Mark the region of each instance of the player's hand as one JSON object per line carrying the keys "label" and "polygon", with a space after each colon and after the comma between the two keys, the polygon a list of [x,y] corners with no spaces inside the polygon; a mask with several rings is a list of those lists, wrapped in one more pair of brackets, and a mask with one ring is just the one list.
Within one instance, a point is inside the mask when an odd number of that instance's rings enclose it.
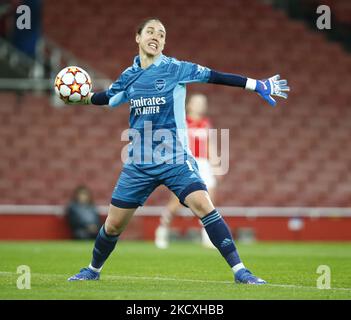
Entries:
{"label": "player's hand", "polygon": [[87,105],[91,104],[91,98],[93,94],[92,92],[88,92],[90,93],[85,97],[81,99],[82,100],[76,102],[72,102],[67,100],[66,99],[65,104],[72,105]]}
{"label": "player's hand", "polygon": [[290,91],[290,87],[287,84],[287,80],[280,80],[280,75],[275,75],[275,76],[262,80],[257,80],[256,82],[256,86],[255,91],[272,106],[273,106],[277,105],[276,104],[275,98],[274,100],[272,96],[276,96],[281,97],[285,99],[287,99],[288,95],[286,92]]}

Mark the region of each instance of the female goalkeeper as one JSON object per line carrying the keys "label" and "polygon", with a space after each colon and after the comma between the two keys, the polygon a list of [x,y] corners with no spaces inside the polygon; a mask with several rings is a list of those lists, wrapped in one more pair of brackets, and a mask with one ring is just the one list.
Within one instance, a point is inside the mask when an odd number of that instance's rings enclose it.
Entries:
{"label": "female goalkeeper", "polygon": [[231,233],[226,223],[211,201],[205,184],[199,174],[197,164],[187,146],[185,107],[186,84],[200,82],[233,86],[255,91],[273,107],[276,103],[271,95],[287,98],[288,85],[286,80],[279,80],[279,75],[260,81],[233,74],[218,72],[194,63],[181,61],[162,55],[166,38],[166,30],[160,19],[152,18],[144,21],[137,30],[136,39],[140,54],[134,58],[133,65],[125,70],[115,82],[104,92],[92,93],[82,102],[87,104],[117,106],[128,101],[130,107],[129,156],[122,170],[113,192],[107,218],[96,239],[90,265],[68,279],[72,281],[77,280],[98,280],[104,263],[114,249],[119,237],[138,207],[142,206],[153,190],[162,184],[168,187],[178,198],[181,203],[189,208],[201,221],[209,237],[233,271],[235,282],[249,284],[265,284],[265,281],[253,275],[243,264],[236,249]]}

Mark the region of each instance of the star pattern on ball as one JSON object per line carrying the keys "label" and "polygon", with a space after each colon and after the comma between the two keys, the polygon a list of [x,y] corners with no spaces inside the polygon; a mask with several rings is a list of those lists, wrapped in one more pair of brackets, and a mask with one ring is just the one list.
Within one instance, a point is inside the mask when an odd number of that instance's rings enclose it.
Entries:
{"label": "star pattern on ball", "polygon": [[74,76],[78,71],[79,73],[79,69],[76,67],[69,67],[67,72],[71,72]]}
{"label": "star pattern on ball", "polygon": [[55,83],[55,85],[59,88],[62,83],[63,83],[60,77],[57,77]]}
{"label": "star pattern on ball", "polygon": [[74,82],[71,86],[70,84],[71,92],[72,94],[76,92],[80,93],[80,87],[81,87],[78,83]]}
{"label": "star pattern on ball", "polygon": [[61,70],[56,77],[54,82],[55,90],[56,94],[66,103],[75,102],[79,102],[89,94],[91,90],[91,81],[88,73],[83,69],[79,67],[74,66],[70,66]]}

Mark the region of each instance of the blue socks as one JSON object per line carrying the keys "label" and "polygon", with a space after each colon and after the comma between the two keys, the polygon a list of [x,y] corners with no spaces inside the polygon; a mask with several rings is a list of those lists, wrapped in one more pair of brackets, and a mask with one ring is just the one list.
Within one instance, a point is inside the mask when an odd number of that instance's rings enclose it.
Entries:
{"label": "blue socks", "polygon": [[214,245],[220,252],[230,266],[232,268],[241,262],[240,258],[238,254],[230,231],[226,223],[216,209],[201,219],[203,225],[210,239]]}
{"label": "blue socks", "polygon": [[100,230],[95,241],[95,245],[93,251],[93,258],[91,263],[89,267],[93,270],[99,272],[100,272],[104,263],[114,249],[118,240],[118,236],[111,236],[107,235],[103,225]]}
{"label": "blue socks", "polygon": [[[217,210],[214,210],[201,219],[203,225],[211,241],[225,259],[231,268],[241,263],[241,260],[238,254],[230,231],[227,225]],[[96,239],[93,251],[93,258],[89,267],[96,272],[100,272],[104,263],[116,246],[119,236],[111,236],[107,235],[103,225],[102,226]]]}

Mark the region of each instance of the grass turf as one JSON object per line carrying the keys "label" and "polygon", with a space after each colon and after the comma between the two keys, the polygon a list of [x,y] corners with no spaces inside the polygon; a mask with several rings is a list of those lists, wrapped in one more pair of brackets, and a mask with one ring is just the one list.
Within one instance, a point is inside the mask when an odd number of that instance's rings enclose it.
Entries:
{"label": "grass turf", "polygon": [[[68,282],[67,278],[89,263],[94,242],[59,241],[61,242],[0,242],[0,299],[123,299],[127,300],[150,299],[212,299],[216,300],[233,299],[351,299],[351,243],[273,243],[237,244],[242,259],[248,268],[255,274],[269,282],[267,286],[251,286],[234,284],[231,270],[216,250],[206,249],[195,243],[175,243],[167,250],[157,250],[151,242],[135,242],[121,241],[105,265],[100,281],[86,282]],[[31,270],[31,290],[18,290],[16,284],[18,276],[16,272],[19,265],[28,265]],[[331,270],[331,289],[326,290],[317,289],[316,284],[318,276],[317,269],[319,265],[328,265]]]}

